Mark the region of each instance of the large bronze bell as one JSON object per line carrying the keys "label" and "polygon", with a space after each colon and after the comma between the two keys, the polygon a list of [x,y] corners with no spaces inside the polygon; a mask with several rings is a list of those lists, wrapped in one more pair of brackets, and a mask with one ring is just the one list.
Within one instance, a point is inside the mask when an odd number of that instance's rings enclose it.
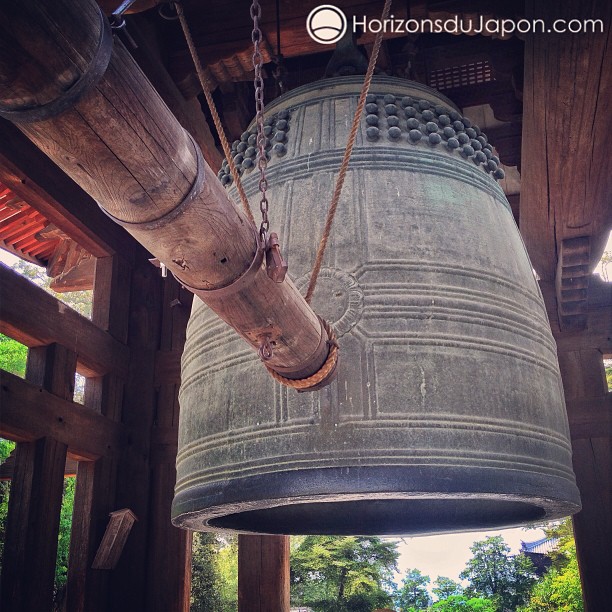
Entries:
{"label": "large bronze bell", "polygon": [[[581,507],[571,464],[571,449],[556,351],[539,288],[505,195],[495,179],[503,175],[484,134],[462,117],[453,103],[429,87],[395,78],[374,78],[312,306],[335,327],[341,348],[337,380],[319,392],[299,394],[278,385],[267,375],[258,358],[231,329],[196,298],[183,357],[177,486],[173,507],[173,524],[195,530],[211,529],[274,534],[416,534],[500,527],[556,518],[576,512]],[[289,92],[269,106],[267,118],[271,157],[268,174],[273,229],[279,233],[294,283],[305,290],[363,78],[343,77],[310,84]],[[254,169],[253,127],[236,147],[245,189],[256,209],[258,174]],[[231,179],[224,168],[220,177],[227,185]]]}

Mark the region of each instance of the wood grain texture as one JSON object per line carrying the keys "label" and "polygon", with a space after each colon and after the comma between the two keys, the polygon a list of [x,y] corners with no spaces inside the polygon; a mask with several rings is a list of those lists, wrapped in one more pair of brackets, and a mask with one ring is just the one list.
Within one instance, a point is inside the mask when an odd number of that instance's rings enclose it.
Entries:
{"label": "wood grain texture", "polygon": [[110,609],[119,611],[144,610],[148,590],[147,575],[151,521],[151,511],[150,498],[153,475],[150,462],[151,434],[156,412],[156,391],[154,387],[154,355],[159,343],[161,315],[161,278],[158,271],[146,260],[132,271],[130,284],[131,290],[128,339],[131,355],[123,395],[121,420],[127,431],[130,441],[124,448],[119,460],[116,484],[115,508],[130,508],[138,518],[138,522],[134,525],[118,563],[109,580],[108,592]]}
{"label": "wood grain texture", "polygon": [[11,298],[0,300],[0,331],[26,345],[32,347],[55,343],[61,343],[77,354],[78,370],[85,375],[99,375],[112,371],[121,372],[127,368],[128,354],[126,347],[86,318],[2,264],[0,264],[0,284],[4,295]]}
{"label": "wood grain texture", "polygon": [[164,65],[165,50],[161,47],[160,38],[154,30],[154,23],[158,23],[141,15],[129,18],[130,33],[138,45],[138,49],[131,49],[132,54],[138,64],[182,126],[189,131],[201,149],[205,159],[214,171],[218,171],[221,166],[223,156],[215,145],[215,139],[203,113],[199,102],[196,97],[185,99],[170,76]]}
{"label": "wood grain texture", "polygon": [[608,544],[612,539],[612,420],[610,416],[610,394],[607,388],[601,353],[597,349],[559,352],[559,361],[567,402],[573,453],[573,463],[582,503],[582,510],[573,517],[574,530],[586,612],[593,612],[605,609],[612,597],[612,584],[609,579],[610,566]]}
{"label": "wood grain texture", "polygon": [[0,416],[0,435],[6,438],[24,441],[33,441],[44,436],[50,436],[66,445],[71,455],[76,458],[93,460],[99,457],[115,454],[126,440],[119,423],[115,423],[88,408],[45,390],[44,386],[31,383],[2,370],[2,382],[0,394],[2,409]]}
{"label": "wood grain texture", "polygon": [[[193,295],[183,289],[175,279],[169,277],[164,280],[161,309],[160,348],[170,349],[156,352],[155,367],[155,385],[157,389],[156,417],[151,433],[151,450],[150,457],[152,477],[151,482],[150,507],[149,553],[147,567],[147,590],[146,609],[152,612],[188,612],[191,580],[191,552],[192,532],[174,527],[169,520],[176,476],[175,464],[177,449],[179,408],[178,399],[178,383],[160,378],[158,374],[159,355],[163,354],[170,358],[165,361],[172,371],[180,370],[180,357],[183,348]],[[168,558],[174,559],[170,566],[167,562]]]}
{"label": "wood grain texture", "polygon": [[238,548],[238,612],[289,612],[289,590],[289,536],[267,536],[239,535]]}
{"label": "wood grain texture", "polygon": [[[549,280],[555,277],[557,251],[561,240],[591,235],[599,240],[612,224],[612,209],[609,204],[612,191],[612,162],[608,152],[608,141],[612,128],[612,72],[607,68],[612,61],[612,43],[609,25],[612,20],[612,4],[606,0],[574,0],[562,2],[528,0],[526,7],[526,17],[544,19],[548,25],[556,19],[603,19],[604,33],[560,34],[546,33],[527,35],[525,61],[523,137],[522,144],[521,231],[534,266],[541,278]],[[601,253],[593,249],[590,263],[594,265]]]}

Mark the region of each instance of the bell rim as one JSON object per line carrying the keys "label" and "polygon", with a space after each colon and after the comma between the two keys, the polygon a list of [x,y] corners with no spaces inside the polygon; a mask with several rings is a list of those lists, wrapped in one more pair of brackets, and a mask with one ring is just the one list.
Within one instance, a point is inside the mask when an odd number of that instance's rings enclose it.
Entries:
{"label": "bell rim", "polygon": [[[581,507],[576,483],[561,477],[528,473],[520,470],[494,469],[484,470],[459,466],[443,469],[426,466],[352,466],[269,473],[191,487],[183,490],[175,496],[172,506],[172,522],[175,526],[192,530],[254,534],[285,535],[425,535],[437,533],[455,533],[486,529],[506,528],[556,519],[578,512]],[[356,510],[367,513],[367,525],[359,532],[359,520],[347,515]],[[315,524],[319,516],[338,515],[337,522],[329,527]],[[292,516],[296,516],[296,529],[283,527]],[[414,523],[415,517],[422,515],[427,518],[418,524]],[[393,527],[389,529],[383,527],[390,522]],[[504,512],[511,514],[504,519]]]}

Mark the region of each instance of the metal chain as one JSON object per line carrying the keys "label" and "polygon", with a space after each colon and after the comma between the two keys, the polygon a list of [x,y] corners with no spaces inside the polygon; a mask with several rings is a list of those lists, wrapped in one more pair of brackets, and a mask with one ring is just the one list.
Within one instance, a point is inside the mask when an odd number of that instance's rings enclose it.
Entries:
{"label": "metal chain", "polygon": [[257,164],[260,173],[259,188],[261,195],[260,208],[262,219],[259,232],[262,242],[266,242],[270,224],[268,216],[269,205],[266,195],[268,185],[266,176],[267,160],[265,148],[267,139],[264,133],[264,83],[262,75],[262,68],[263,60],[260,49],[260,44],[262,40],[262,33],[259,27],[261,15],[261,7],[258,0],[253,0],[250,11],[253,22],[252,39],[254,50],[252,57],[254,72],[255,104],[256,110],[257,142],[258,155]]}

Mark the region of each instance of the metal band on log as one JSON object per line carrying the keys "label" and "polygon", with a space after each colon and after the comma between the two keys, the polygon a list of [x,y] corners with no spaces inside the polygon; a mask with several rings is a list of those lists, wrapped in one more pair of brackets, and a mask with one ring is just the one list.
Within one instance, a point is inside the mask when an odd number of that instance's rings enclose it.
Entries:
{"label": "metal band on log", "polygon": [[[253,262],[259,259],[257,232],[244,213],[235,206],[199,151],[120,42],[116,41],[105,74],[63,107],[61,113],[36,122],[19,123],[19,129],[98,202],[103,209],[163,263],[168,269],[257,350],[263,338],[273,346],[273,355],[265,364],[274,371],[277,367],[285,378],[306,378],[318,371],[327,359],[329,347],[318,318],[289,279],[277,284],[268,278],[263,262],[253,271]],[[0,7],[0,107],[7,117],[62,99],[85,78],[96,57],[105,28],[100,19],[100,10],[94,2],[28,0]],[[240,281],[236,291],[223,291]],[[243,282],[248,270],[249,283]]]}

